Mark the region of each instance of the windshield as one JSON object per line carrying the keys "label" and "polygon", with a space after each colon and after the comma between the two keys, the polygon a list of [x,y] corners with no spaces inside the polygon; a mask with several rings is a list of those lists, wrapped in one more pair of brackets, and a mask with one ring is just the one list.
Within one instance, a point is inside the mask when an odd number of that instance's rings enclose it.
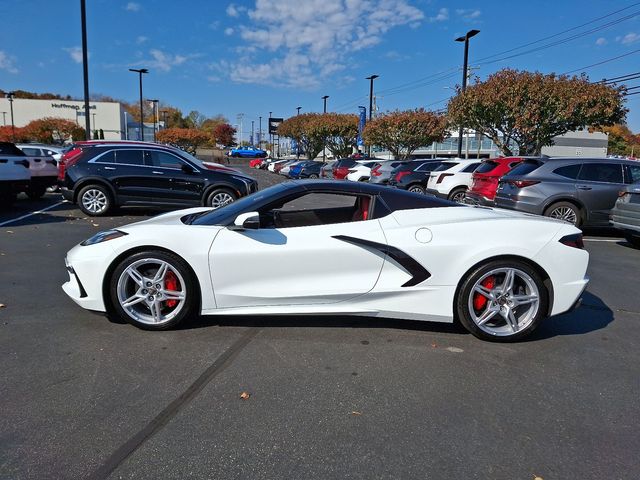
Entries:
{"label": "windshield", "polygon": [[187,215],[181,219],[183,223],[190,225],[227,225],[232,221],[240,214],[246,212],[250,212],[261,205],[265,199],[269,199],[280,192],[291,188],[290,182],[284,182],[257,192],[221,207],[213,210]]}

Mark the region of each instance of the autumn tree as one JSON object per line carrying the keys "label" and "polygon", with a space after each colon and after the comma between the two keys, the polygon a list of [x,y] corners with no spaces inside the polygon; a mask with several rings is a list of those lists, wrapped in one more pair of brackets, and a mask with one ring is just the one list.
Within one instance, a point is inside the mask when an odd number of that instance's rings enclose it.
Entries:
{"label": "autumn tree", "polygon": [[61,144],[69,140],[81,140],[85,138],[85,130],[74,121],[60,118],[50,117],[46,117],[41,119],[31,121],[24,128],[24,135],[31,140],[44,143],[52,143]]}
{"label": "autumn tree", "polygon": [[358,131],[358,115],[349,114],[327,113],[316,116],[309,126],[312,130],[317,131],[317,134],[324,139],[324,143],[329,151],[337,158],[345,157],[351,154],[356,143]]}
{"label": "autumn tree", "polygon": [[214,128],[213,133],[213,137],[216,143],[226,146],[232,145],[234,142],[234,137],[236,133],[236,129],[228,123],[220,123]]}
{"label": "autumn tree", "polygon": [[430,145],[434,142],[440,142],[445,138],[447,130],[447,121],[444,116],[422,109],[397,111],[384,114],[372,120],[367,124],[363,133],[363,140],[370,145],[376,145],[386,148],[393,154],[395,159],[407,159],[417,148]]}
{"label": "autumn tree", "polygon": [[640,135],[635,134],[624,124],[614,124],[616,125],[602,127],[595,129],[590,129],[601,131],[608,135],[608,153],[612,155],[623,155],[621,156],[635,155],[640,152]]}
{"label": "autumn tree", "polygon": [[[553,144],[553,137],[590,126],[596,127],[607,126],[623,121],[627,111],[623,106],[623,88],[597,83],[590,83],[586,76],[547,75],[509,69],[505,69],[491,75],[483,82],[478,81],[464,92],[459,89],[448,105],[448,116],[453,125],[472,129],[490,138],[505,155],[540,154],[542,147]],[[517,152],[512,150],[512,142],[518,146]]]}
{"label": "autumn tree", "polygon": [[17,127],[13,128],[10,126],[0,126],[0,141],[7,142],[20,143],[29,141],[29,138],[25,131],[24,127]]}
{"label": "autumn tree", "polygon": [[318,118],[322,114],[312,113],[300,114],[285,120],[278,126],[278,135],[294,139],[297,143],[299,147],[309,159],[314,159],[322,151],[324,144],[324,133],[322,129],[317,128],[318,122]]}
{"label": "autumn tree", "polygon": [[190,153],[195,154],[197,148],[207,143],[210,139],[209,135],[201,130],[184,128],[169,128],[158,131],[156,139],[160,142],[174,145]]}

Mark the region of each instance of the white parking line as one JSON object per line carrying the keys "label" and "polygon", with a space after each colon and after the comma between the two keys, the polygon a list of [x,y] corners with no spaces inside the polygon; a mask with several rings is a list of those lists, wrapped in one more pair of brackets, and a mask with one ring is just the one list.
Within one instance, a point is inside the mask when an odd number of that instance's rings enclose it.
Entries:
{"label": "white parking line", "polygon": [[22,220],[31,216],[39,214],[45,212],[54,208],[64,203],[66,203],[66,199],[55,204],[49,206],[40,210],[29,213],[17,218],[5,221],[5,222],[0,223],[0,227]]}
{"label": "white parking line", "polygon": [[591,238],[583,238],[584,241],[598,242],[602,242],[615,243],[619,242],[623,240],[622,238],[609,239]]}

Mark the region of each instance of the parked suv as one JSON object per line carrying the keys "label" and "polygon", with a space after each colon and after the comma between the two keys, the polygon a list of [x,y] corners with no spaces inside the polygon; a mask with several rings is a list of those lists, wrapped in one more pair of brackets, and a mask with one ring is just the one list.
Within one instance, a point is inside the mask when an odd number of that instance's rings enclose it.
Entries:
{"label": "parked suv", "polygon": [[59,181],[64,198],[77,204],[85,214],[95,216],[105,215],[115,206],[134,206],[185,207],[202,205],[217,208],[256,191],[257,183],[254,179],[226,166],[203,162],[180,149],[149,143],[102,143],[98,144],[82,144],[66,154],[60,165]]}
{"label": "parked suv", "polygon": [[0,154],[5,158],[9,158],[13,157],[16,161],[28,161],[31,180],[28,189],[24,192],[32,199],[37,199],[43,196],[48,188],[56,185],[57,177],[57,167],[56,162],[52,157],[46,156],[32,156],[25,153],[11,142],[0,142]]}
{"label": "parked suv", "polygon": [[521,157],[499,157],[483,161],[473,172],[471,186],[465,194],[464,203],[475,205],[493,206],[494,200],[498,186],[499,179],[524,159]]}
{"label": "parked suv", "polygon": [[370,178],[369,179],[369,183],[382,184],[386,184],[389,182],[392,172],[399,166],[406,162],[398,160],[392,160],[388,161],[381,161],[374,166],[371,170]]}
{"label": "parked suv", "polygon": [[443,159],[430,159],[428,160],[415,160],[400,165],[393,171],[388,184],[393,187],[400,188],[417,193],[425,193],[428,180],[431,172],[443,163]]}
{"label": "parked suv", "polygon": [[612,226],[622,231],[626,237],[627,241],[635,247],[640,248],[640,167],[630,167],[631,179],[635,180],[634,184],[628,186],[620,192],[614,207],[611,211],[610,216]]}
{"label": "parked suv", "polygon": [[542,159],[526,159],[501,179],[495,201],[497,207],[513,209],[560,219],[577,225],[607,226],[609,222],[609,214],[617,199],[619,191],[640,175],[640,162],[629,160],[601,158],[588,159],[584,158],[544,158]]}
{"label": "parked suv", "polygon": [[480,160],[462,159],[458,158],[450,161],[446,161],[432,171],[428,180],[427,189],[427,193],[461,203],[465,196],[466,191],[471,183],[474,170],[480,166]]}

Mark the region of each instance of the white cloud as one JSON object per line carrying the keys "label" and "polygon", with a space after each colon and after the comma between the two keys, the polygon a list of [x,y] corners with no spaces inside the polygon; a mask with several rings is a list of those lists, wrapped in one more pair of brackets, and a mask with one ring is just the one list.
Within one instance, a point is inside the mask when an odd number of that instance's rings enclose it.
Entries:
{"label": "white cloud", "polygon": [[234,29],[230,27],[229,27],[224,30],[225,35],[232,35],[234,33]]}
{"label": "white cloud", "polygon": [[[423,12],[410,4],[408,0],[294,0],[256,0],[255,8],[247,10],[248,24],[240,25],[240,35],[245,44],[241,47],[246,54],[236,62],[217,64],[220,71],[226,71],[232,80],[243,83],[255,83],[312,88],[319,85],[323,77],[343,70],[352,59],[354,53],[379,44],[386,33],[394,27],[417,24],[425,18]],[[233,6],[232,13],[237,13],[238,7]]]}
{"label": "white cloud", "polygon": [[128,2],[125,7],[124,7],[126,11],[134,12],[138,12],[141,8],[141,6],[139,3],[133,2]]}
{"label": "white cloud", "polygon": [[64,48],[63,50],[67,52],[72,60],[76,63],[82,63],[83,59],[82,55],[82,51],[81,47],[77,46],[69,48]]}
{"label": "white cloud", "polygon": [[449,10],[446,8],[440,8],[437,14],[437,15],[428,18],[429,22],[440,22],[445,21],[449,19]]}
{"label": "white cloud", "polygon": [[621,40],[618,40],[623,44],[627,45],[635,43],[639,40],[640,40],[640,34],[634,32],[630,32],[622,37],[617,37]]}
{"label": "white cloud", "polygon": [[140,45],[148,41],[148,37],[144,36],[138,36],[136,39],[136,44]]}
{"label": "white cloud", "polygon": [[4,70],[8,72],[16,75],[19,71],[15,66],[15,58],[9,55],[4,51],[0,50],[0,70]]}
{"label": "white cloud", "polygon": [[601,46],[603,46],[607,44],[608,43],[606,39],[604,37],[600,37],[595,41],[596,45]]}
{"label": "white cloud", "polygon": [[241,6],[236,6],[236,5],[232,3],[227,6],[226,11],[227,15],[235,18],[239,17],[241,13],[246,11],[246,8]]}
{"label": "white cloud", "polygon": [[481,11],[478,9],[456,9],[456,14],[461,17],[465,20],[470,21],[478,19],[481,15]]}
{"label": "white cloud", "polygon": [[195,58],[202,56],[196,53],[192,54],[174,54],[162,51],[158,49],[153,49],[149,51],[151,58],[141,59],[130,66],[140,66],[148,68],[151,70],[158,70],[164,72],[169,72],[174,67],[182,65],[189,60]]}

